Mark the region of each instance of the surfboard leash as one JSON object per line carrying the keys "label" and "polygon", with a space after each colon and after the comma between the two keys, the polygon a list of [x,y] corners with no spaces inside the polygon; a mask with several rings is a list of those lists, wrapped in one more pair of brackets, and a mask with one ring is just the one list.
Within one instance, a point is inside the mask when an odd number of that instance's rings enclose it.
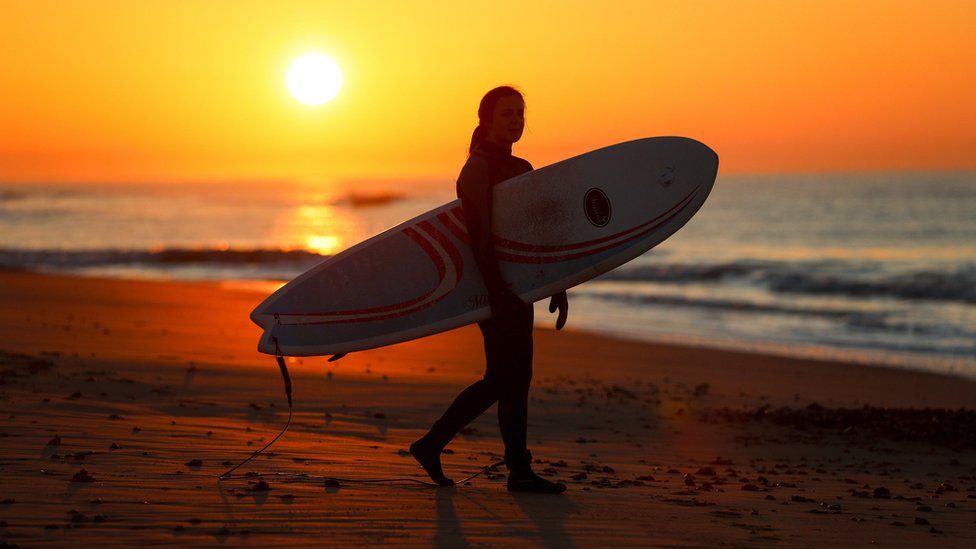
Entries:
{"label": "surfboard leash", "polygon": [[[290,426],[293,415],[292,383],[284,357],[281,352],[277,337],[272,336],[275,346],[275,357],[283,378],[288,405],[288,418],[282,430],[270,441],[264,446],[236,465],[227,470],[216,478],[219,481],[232,479],[231,474],[264,452],[283,436]],[[307,475],[293,475],[298,477],[313,478],[324,481],[329,481],[353,483],[385,483],[410,482],[428,486],[441,487],[438,484],[411,477],[404,477],[369,479],[357,479],[327,476],[315,477]],[[484,467],[476,473],[454,482],[455,486],[469,481],[481,475],[494,468],[504,464],[504,460]],[[343,357],[345,353],[331,357],[330,362]],[[288,473],[275,473],[281,475],[288,475]]]}
{"label": "surfboard leash", "polygon": [[[286,475],[301,478],[307,478],[316,480],[368,484],[414,483],[426,486],[436,487],[441,488],[442,486],[432,482],[410,477],[381,478],[373,479],[359,479],[325,476],[316,476],[304,474],[274,473],[280,475]],[[505,464],[504,460],[492,464],[484,466],[475,473],[454,482],[452,486],[457,486],[465,483],[487,472],[492,469]]]}
{"label": "surfboard leash", "polygon": [[218,476],[218,481],[229,479],[232,473],[265,451],[284,435],[290,426],[293,415],[292,384],[290,376],[283,356],[279,348],[277,337],[272,337],[275,344],[275,357],[282,375],[288,404],[288,417],[286,423],[282,429],[273,439],[260,449],[254,452],[248,457],[239,463]]}

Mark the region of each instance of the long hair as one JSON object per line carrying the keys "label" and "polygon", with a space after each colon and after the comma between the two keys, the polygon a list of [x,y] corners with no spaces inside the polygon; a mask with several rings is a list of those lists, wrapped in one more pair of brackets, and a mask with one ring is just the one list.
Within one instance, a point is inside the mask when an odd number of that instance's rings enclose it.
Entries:
{"label": "long hair", "polygon": [[479,124],[474,130],[472,134],[471,142],[469,146],[469,154],[473,152],[476,147],[486,139],[486,128],[493,115],[495,107],[500,98],[511,95],[515,95],[524,101],[522,93],[513,87],[509,86],[499,86],[486,93],[481,100],[478,111]]}

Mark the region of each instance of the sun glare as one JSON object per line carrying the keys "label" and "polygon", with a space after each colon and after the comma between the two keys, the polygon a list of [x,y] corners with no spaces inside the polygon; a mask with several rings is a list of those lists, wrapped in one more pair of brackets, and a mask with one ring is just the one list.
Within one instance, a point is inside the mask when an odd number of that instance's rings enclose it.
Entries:
{"label": "sun glare", "polygon": [[338,236],[332,235],[309,235],[306,240],[306,246],[310,250],[323,255],[331,255],[339,251],[341,242]]}
{"label": "sun glare", "polygon": [[289,91],[294,98],[305,105],[320,105],[334,98],[338,93],[342,84],[342,74],[338,65],[331,59],[325,55],[314,53],[309,53],[298,58],[289,67],[286,78],[286,83]]}

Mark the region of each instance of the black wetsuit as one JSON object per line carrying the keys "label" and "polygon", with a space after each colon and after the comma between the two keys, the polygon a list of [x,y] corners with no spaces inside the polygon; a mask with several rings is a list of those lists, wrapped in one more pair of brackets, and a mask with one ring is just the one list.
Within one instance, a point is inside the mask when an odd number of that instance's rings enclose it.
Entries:
{"label": "black wetsuit", "polygon": [[[530,458],[527,448],[527,409],[529,389],[532,375],[533,331],[533,305],[515,301],[515,306],[502,312],[496,311],[492,318],[478,323],[482,331],[487,365],[484,377],[464,390],[432,428],[430,434],[440,444],[445,444],[464,427],[483,413],[497,401],[499,426],[505,446],[505,456],[510,468],[527,463]],[[470,155],[457,181],[457,192],[462,204],[466,225],[475,257],[489,292],[509,291],[498,269],[490,228],[492,209],[491,199],[494,185],[515,176],[533,170],[530,162],[512,155],[511,150],[484,141]]]}

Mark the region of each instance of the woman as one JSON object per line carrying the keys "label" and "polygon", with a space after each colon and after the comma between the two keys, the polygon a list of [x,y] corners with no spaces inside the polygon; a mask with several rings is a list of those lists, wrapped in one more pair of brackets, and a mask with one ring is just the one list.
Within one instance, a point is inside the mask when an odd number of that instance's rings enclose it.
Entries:
{"label": "woman", "polygon": [[[562,493],[566,485],[551,482],[536,475],[531,468],[531,455],[527,448],[527,410],[529,386],[531,381],[533,308],[513,293],[501,275],[491,236],[492,190],[497,183],[534,169],[526,160],[511,155],[511,146],[520,139],[524,129],[524,101],[520,92],[506,85],[490,90],[482,99],[478,110],[479,124],[473,132],[468,158],[457,181],[457,192],[460,199],[475,261],[489,292],[491,318],[478,323],[483,335],[487,366],[484,378],[463,391],[426,435],[412,444],[409,450],[434,481],[441,485],[452,485],[453,481],[443,475],[440,460],[441,451],[459,431],[497,402],[499,424],[505,447],[505,459],[509,474],[507,485],[509,491]],[[559,309],[557,330],[564,325],[568,310],[567,295],[563,292],[552,296],[549,312]]]}

